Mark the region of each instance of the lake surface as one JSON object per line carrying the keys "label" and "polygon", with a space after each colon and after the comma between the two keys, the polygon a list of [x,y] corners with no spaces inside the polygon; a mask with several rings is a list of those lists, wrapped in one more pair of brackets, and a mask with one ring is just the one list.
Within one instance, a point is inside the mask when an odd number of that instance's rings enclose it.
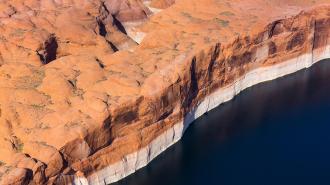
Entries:
{"label": "lake surface", "polygon": [[147,166],[136,173],[115,184],[116,185],[330,185],[330,61],[323,61],[309,69],[300,71],[292,75],[258,85],[248,89],[231,101],[222,105],[193,123],[179,142],[164,152]]}

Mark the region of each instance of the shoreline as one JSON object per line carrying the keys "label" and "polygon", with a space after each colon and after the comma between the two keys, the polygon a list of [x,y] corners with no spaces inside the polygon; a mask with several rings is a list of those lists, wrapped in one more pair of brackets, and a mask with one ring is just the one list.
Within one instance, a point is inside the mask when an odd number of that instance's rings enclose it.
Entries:
{"label": "shoreline", "polygon": [[232,99],[242,91],[252,86],[288,75],[309,67],[322,60],[330,58],[330,44],[328,46],[314,50],[313,51],[274,65],[265,67],[260,67],[249,72],[229,86],[220,88],[204,98],[202,102],[200,103],[179,122],[156,138],[146,146],[139,150],[126,156],[121,160],[101,170],[95,172],[91,175],[87,177],[75,177],[72,183],[76,185],[89,185],[110,184],[118,181],[130,175],[139,169],[144,167],[148,164],[161,153],[181,139],[185,131],[191,123],[209,111]]}

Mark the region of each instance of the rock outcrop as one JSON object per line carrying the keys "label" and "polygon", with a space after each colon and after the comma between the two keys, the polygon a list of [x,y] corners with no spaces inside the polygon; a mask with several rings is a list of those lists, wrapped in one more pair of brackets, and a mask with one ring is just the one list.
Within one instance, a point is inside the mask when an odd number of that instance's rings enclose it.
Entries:
{"label": "rock outcrop", "polygon": [[117,181],[144,166],[165,149],[180,139],[191,122],[213,108],[232,98],[242,90],[258,83],[280,77],[308,67],[321,60],[330,57],[330,3],[326,0],[281,0],[275,1],[253,0],[226,0],[222,1],[208,0],[155,0],[151,1],[133,0],[30,0],[0,1],[0,184],[104,184]]}

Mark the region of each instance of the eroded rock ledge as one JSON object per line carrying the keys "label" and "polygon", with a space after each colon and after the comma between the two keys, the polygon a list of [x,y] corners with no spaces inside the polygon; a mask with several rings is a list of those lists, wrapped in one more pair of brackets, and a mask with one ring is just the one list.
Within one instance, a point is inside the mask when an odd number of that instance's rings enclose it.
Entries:
{"label": "eroded rock ledge", "polygon": [[[0,13],[0,43],[0,82],[0,184],[104,184],[114,182],[144,166],[161,152],[181,138],[185,130],[193,120],[222,103],[229,100],[242,90],[255,84],[282,76],[310,66],[316,62],[330,57],[330,5],[325,1],[285,1],[269,2],[246,0],[248,1],[178,0],[161,2],[157,8],[172,6],[155,15],[149,16],[148,9],[143,1],[134,1],[144,8],[125,9],[125,0],[117,10],[124,10],[122,14],[110,9],[117,6],[116,1],[88,1],[77,9],[74,4],[57,4],[52,1],[37,1],[33,4],[16,4],[1,2]],[[118,21],[124,28],[133,22],[135,31],[144,35],[140,43],[127,50],[115,43],[122,43],[119,35],[125,34],[125,39],[130,39],[113,20]],[[11,34],[13,29],[22,28],[18,34],[25,42],[18,40]],[[42,19],[36,15],[45,15],[46,12],[57,16]],[[147,2],[148,7],[154,3]],[[37,27],[50,24],[46,27]]]}

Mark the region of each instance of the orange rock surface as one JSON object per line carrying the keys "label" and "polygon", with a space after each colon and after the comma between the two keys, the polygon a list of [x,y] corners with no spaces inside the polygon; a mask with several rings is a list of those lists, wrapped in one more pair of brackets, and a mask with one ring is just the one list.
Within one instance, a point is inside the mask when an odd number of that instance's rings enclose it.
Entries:
{"label": "orange rock surface", "polygon": [[[149,1],[137,0],[0,0],[0,184],[70,184],[74,176],[88,176],[120,160],[125,156],[142,148],[179,121],[206,96],[216,89],[227,86],[249,71],[262,66],[270,66],[326,46],[330,44],[330,0],[278,0],[274,1],[256,0],[156,0]],[[266,54],[260,49],[267,45]]]}

